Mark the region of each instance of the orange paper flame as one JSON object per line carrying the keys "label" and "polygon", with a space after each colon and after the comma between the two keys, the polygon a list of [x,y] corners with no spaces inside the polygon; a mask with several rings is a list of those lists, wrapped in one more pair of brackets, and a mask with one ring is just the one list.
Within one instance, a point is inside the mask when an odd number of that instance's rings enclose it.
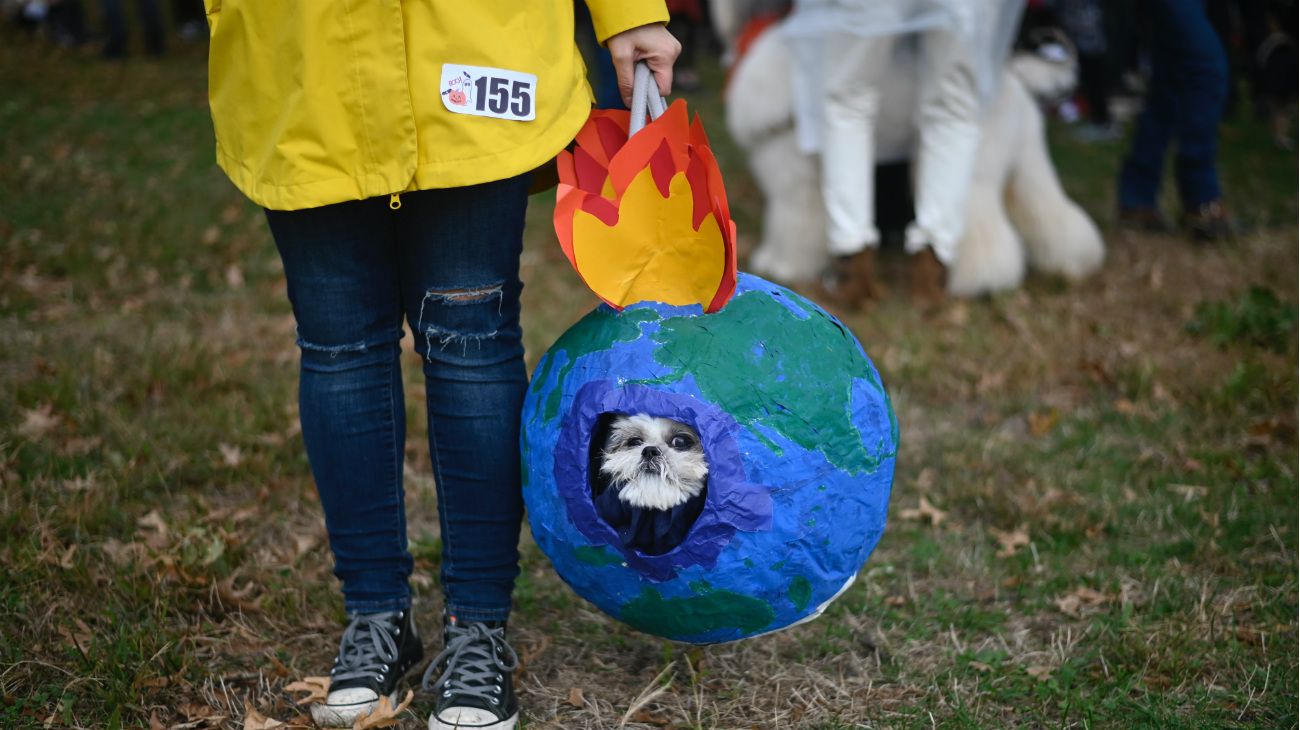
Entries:
{"label": "orange paper flame", "polygon": [[617,310],[642,300],[677,305],[699,304],[707,313],[720,310],[734,293],[736,282],[735,226],[731,220],[722,177],[698,116],[689,124],[684,100],[678,100],[660,117],[628,140],[629,111],[595,110],[578,135],[572,152],[561,152],[557,160],[560,181],[554,217],[555,230],[568,260],[593,292]]}

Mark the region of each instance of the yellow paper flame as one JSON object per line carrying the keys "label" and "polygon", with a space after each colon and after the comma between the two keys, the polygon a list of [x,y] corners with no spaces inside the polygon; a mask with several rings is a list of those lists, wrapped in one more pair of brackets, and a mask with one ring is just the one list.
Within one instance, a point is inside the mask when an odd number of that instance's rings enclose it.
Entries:
{"label": "yellow paper flame", "polygon": [[[725,249],[720,228],[712,213],[706,215],[697,232],[691,226],[693,201],[690,185],[684,172],[674,175],[669,184],[669,196],[664,199],[656,186],[648,165],[631,182],[621,198],[619,219],[613,227],[579,209],[573,218],[573,250],[577,268],[599,297],[620,306],[651,300],[678,306],[709,303],[718,290],[725,268]],[[711,252],[702,258],[701,251]]]}

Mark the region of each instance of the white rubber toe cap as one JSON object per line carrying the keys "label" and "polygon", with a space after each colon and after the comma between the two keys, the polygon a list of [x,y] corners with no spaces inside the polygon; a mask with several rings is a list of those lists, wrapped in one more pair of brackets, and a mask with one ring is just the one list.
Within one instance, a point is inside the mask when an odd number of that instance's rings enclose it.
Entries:
{"label": "white rubber toe cap", "polygon": [[[312,705],[311,714],[314,721],[319,725],[326,727],[351,727],[359,715],[372,712],[378,705],[379,696],[372,690],[365,688],[346,688],[329,693],[325,702]],[[389,697],[390,702],[396,703],[396,694]]]}
{"label": "white rubber toe cap", "polygon": [[514,730],[517,724],[518,714],[514,715],[504,720],[497,720],[495,715],[483,709],[471,707],[453,707],[445,710],[439,715],[431,715],[428,724],[429,730]]}

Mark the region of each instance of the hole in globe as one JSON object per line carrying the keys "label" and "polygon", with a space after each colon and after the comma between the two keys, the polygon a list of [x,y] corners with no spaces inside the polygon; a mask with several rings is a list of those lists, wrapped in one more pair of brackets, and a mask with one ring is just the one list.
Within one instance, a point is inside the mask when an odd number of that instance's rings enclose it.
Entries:
{"label": "hole in globe", "polygon": [[651,556],[666,554],[684,542],[703,509],[707,492],[708,465],[707,450],[695,428],[690,424],[649,414],[612,412],[601,414],[593,428],[589,452],[588,474],[592,498],[598,516],[615,530],[623,547]]}

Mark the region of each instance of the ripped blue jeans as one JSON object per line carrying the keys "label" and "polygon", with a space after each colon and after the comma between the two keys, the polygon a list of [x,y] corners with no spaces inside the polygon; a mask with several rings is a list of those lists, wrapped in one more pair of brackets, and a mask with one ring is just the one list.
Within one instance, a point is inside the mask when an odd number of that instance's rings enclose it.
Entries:
{"label": "ripped blue jeans", "polygon": [[405,408],[399,359],[403,320],[413,329],[415,348],[423,362],[432,467],[436,481],[443,551],[440,576],[449,612],[468,620],[505,620],[518,567],[517,547],[522,516],[519,440],[520,411],[527,382],[519,318],[521,283],[518,275],[529,177],[525,176],[476,186],[405,193],[394,211],[387,196],[296,211],[267,211],[268,221],[283,262],[301,350],[299,407],[304,441],[324,512],[335,563],[349,613],[397,610],[410,606],[408,579],[414,566],[407,544],[403,483]]}

